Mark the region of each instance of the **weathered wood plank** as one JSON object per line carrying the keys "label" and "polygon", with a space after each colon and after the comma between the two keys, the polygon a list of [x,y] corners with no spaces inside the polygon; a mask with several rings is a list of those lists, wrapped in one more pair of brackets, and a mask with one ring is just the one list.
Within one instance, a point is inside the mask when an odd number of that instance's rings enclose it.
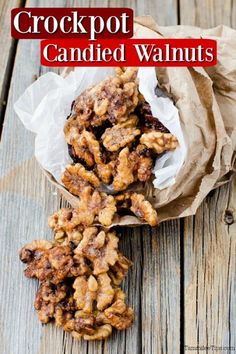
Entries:
{"label": "weathered wood plank", "polygon": [[[0,199],[1,209],[0,218],[1,240],[0,281],[1,285],[0,304],[0,352],[6,354],[37,353],[40,347],[40,337],[45,328],[41,326],[33,309],[34,294],[37,288],[37,282],[27,280],[23,275],[23,267],[18,258],[18,251],[24,244],[35,238],[51,236],[45,218],[59,206],[59,199],[52,188],[43,176],[33,157],[34,143],[34,136],[23,127],[13,111],[13,104],[24,90],[39,74],[39,43],[35,41],[20,41],[18,47],[11,83],[5,121],[2,138],[0,154],[1,167],[0,172]],[[47,346],[51,345],[52,353],[56,353],[58,348],[63,348],[62,341],[60,345],[59,338],[55,337],[53,344],[48,340]],[[39,5],[43,6],[45,2],[41,1]],[[54,7],[56,2],[50,1]],[[2,53],[5,47],[1,47]]]}
{"label": "weathered wood plank", "polygon": [[[145,354],[176,353],[180,353],[180,253],[180,220],[165,223],[158,229],[142,228],[142,283],[141,306],[142,334],[142,340],[140,352]],[[151,14],[159,25],[176,25],[178,22],[178,1],[146,1],[138,2],[138,6],[136,10],[136,15]]]}
{"label": "weathered wood plank", "polygon": [[7,1],[1,1],[0,4],[0,48],[2,49],[0,59],[0,132],[1,134],[3,119],[4,121],[4,113],[6,105],[6,101],[8,93],[9,86],[9,82],[11,74],[14,58],[16,45],[16,41],[11,38],[10,23],[10,13],[12,8],[21,6],[23,0],[11,0]]}
{"label": "weathered wood plank", "polygon": [[[55,191],[48,183],[43,176],[33,157],[34,136],[26,131],[16,117],[13,111],[13,104],[26,87],[31,83],[34,77],[48,70],[39,66],[39,47],[37,41],[19,41],[6,113],[6,123],[3,133],[1,156],[2,163],[0,184],[1,198],[1,203],[6,206],[1,214],[1,226],[3,238],[1,252],[1,272],[0,276],[3,291],[0,295],[0,314],[1,332],[0,351],[5,354],[32,353],[48,354],[55,353],[112,353],[131,352],[158,353],[179,352],[179,310],[180,294],[179,225],[178,221],[167,223],[158,230],[150,232],[149,228],[122,230],[121,247],[126,255],[134,261],[134,265],[123,286],[127,294],[127,301],[135,308],[136,318],[134,326],[125,332],[114,332],[111,339],[104,343],[79,343],[53,325],[41,326],[33,312],[33,300],[37,286],[36,282],[25,279],[17,255],[19,248],[25,243],[39,237],[51,237],[46,224],[47,215],[59,208],[60,200]],[[149,12],[157,19],[160,24],[177,24],[176,1],[164,1],[157,4],[131,1],[116,2],[116,6],[127,6],[134,7],[138,15]],[[27,1],[27,6],[104,6],[113,5],[112,2],[91,1],[88,5],[88,1],[40,1]]]}
{"label": "weathered wood plank", "polygon": [[233,20],[231,15],[232,13],[232,7],[235,2],[230,0],[205,0],[204,2],[200,0],[179,0],[180,4],[180,18],[181,24],[195,26],[199,26],[203,28],[207,28],[214,27],[220,24],[224,24],[232,27],[232,22]]}
{"label": "weathered wood plank", "polygon": [[232,5],[231,20],[231,26],[234,28],[236,28],[236,2],[234,1],[232,1]]}
{"label": "weathered wood plank", "polygon": [[[214,345],[220,347],[236,346],[235,330],[236,306],[235,290],[236,284],[235,274],[236,254],[235,230],[236,188],[235,178],[232,184],[215,191],[202,205],[197,213],[196,217],[188,218],[184,221],[184,293],[185,345],[190,347],[209,346]],[[188,24],[203,27],[211,27],[223,24],[236,27],[235,2],[230,0],[222,1],[206,1],[203,6],[202,1],[194,1],[180,0],[180,14],[181,24]],[[232,225],[226,224],[224,216],[228,209],[233,216]],[[217,349],[215,353],[222,353],[224,349]],[[191,353],[199,353],[199,350],[192,350]],[[205,349],[206,353],[212,351]]]}
{"label": "weathered wood plank", "polygon": [[[225,186],[220,189],[215,191],[213,197],[208,197],[199,210],[195,218],[186,218],[184,231],[185,235],[184,252],[185,314],[185,345],[194,347],[203,346],[235,346],[235,323],[236,316],[235,295],[235,266],[236,242],[235,238],[236,226],[234,220],[225,217],[227,209],[235,217],[236,203],[235,205],[236,185],[234,178],[234,183],[230,186]],[[232,221],[232,225],[226,223],[228,219],[230,224]],[[197,349],[194,353],[198,353]]]}

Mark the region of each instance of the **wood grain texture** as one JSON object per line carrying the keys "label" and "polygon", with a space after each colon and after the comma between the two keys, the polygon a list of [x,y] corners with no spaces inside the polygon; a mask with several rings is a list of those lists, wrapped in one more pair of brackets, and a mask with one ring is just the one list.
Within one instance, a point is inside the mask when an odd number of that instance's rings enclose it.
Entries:
{"label": "wood grain texture", "polygon": [[[44,177],[33,156],[34,136],[24,128],[13,111],[13,104],[28,85],[37,77],[49,70],[39,65],[39,41],[19,41],[8,99],[0,153],[0,203],[1,207],[0,220],[1,245],[0,254],[0,353],[7,354],[116,354],[120,353],[169,354],[182,353],[184,344],[189,346],[204,345],[235,345],[235,321],[236,317],[235,300],[235,223],[229,224],[236,219],[236,179],[232,184],[214,192],[203,204],[194,218],[189,218],[184,221],[184,235],[182,224],[179,220],[163,223],[159,229],[151,229],[147,227],[133,229],[119,228],[121,251],[134,261],[134,265],[123,284],[123,288],[127,294],[127,302],[134,308],[136,316],[134,325],[125,332],[114,331],[110,339],[104,342],[89,343],[76,341],[52,324],[41,326],[33,309],[34,296],[38,285],[36,281],[26,279],[23,275],[23,267],[18,260],[18,251],[22,245],[36,238],[42,237],[50,239],[51,234],[47,226],[47,216],[65,203]],[[68,7],[107,7],[122,6],[134,8],[136,15],[151,14],[160,25],[177,24],[179,16],[183,24],[200,25],[204,27],[214,26],[222,22],[236,25],[236,8],[235,1],[207,0],[203,9],[200,0],[180,0],[179,15],[177,0],[140,1],[130,0],[113,1],[109,0],[27,0],[27,6]],[[183,319],[180,310],[184,311],[185,325],[185,342],[180,351],[180,325]],[[191,351],[191,353],[207,353],[207,351]]]}
{"label": "wood grain texture", "polygon": [[198,26],[203,28],[207,28],[214,27],[221,24],[232,26],[235,21],[232,17],[232,11],[236,1],[228,0],[179,0],[180,8],[180,18],[181,24],[188,25]]}
{"label": "wood grain texture", "polygon": [[[235,329],[236,312],[235,289],[236,281],[235,277],[236,271],[235,267],[236,243],[235,235],[236,229],[235,221],[229,219],[229,215],[235,216],[236,206],[235,202],[236,192],[236,180],[235,178],[231,186],[225,186],[214,192],[212,196],[208,197],[198,211],[195,217],[186,219],[184,231],[185,236],[184,249],[184,258],[185,310],[185,345],[196,347],[202,346],[231,347],[236,346]],[[217,353],[223,352],[219,349]],[[192,353],[198,353],[197,350]]]}
{"label": "wood grain texture", "polygon": [[[213,353],[220,353],[224,352],[220,347],[236,347],[235,329],[236,309],[236,254],[235,223],[228,225],[225,221],[225,214],[228,209],[234,221],[236,217],[236,179],[232,184],[215,191],[203,203],[195,217],[185,218],[184,225],[184,318],[185,322],[184,331],[184,343],[186,347],[213,346],[219,347]],[[204,27],[212,27],[222,24],[230,26],[236,25],[235,1],[227,0],[223,1],[217,0],[208,0],[203,2],[199,0],[192,1],[180,0],[180,14],[181,24],[189,24]],[[203,351],[193,349],[190,353],[211,352],[210,348]]]}
{"label": "wood grain texture", "polygon": [[[135,323],[129,330],[122,332],[115,331],[110,339],[106,342],[94,343],[78,342],[53,325],[41,326],[33,309],[33,302],[38,282],[27,280],[23,275],[23,268],[18,259],[18,251],[22,245],[35,238],[44,237],[51,238],[46,223],[47,216],[64,204],[54,189],[48,184],[33,157],[34,137],[30,132],[26,131],[15,115],[13,109],[13,104],[28,85],[39,75],[49,70],[39,66],[39,41],[20,41],[17,49],[6,114],[6,123],[3,130],[1,157],[2,164],[0,181],[1,205],[6,206],[0,217],[1,232],[3,236],[1,251],[1,270],[0,279],[3,290],[0,295],[0,352],[6,354],[23,354],[102,353],[151,353],[158,353],[179,352],[179,328],[180,310],[179,303],[180,289],[179,230],[179,221],[167,223],[158,230],[151,230],[147,228],[129,229],[120,229],[121,238],[120,246],[124,253],[133,260],[134,265],[123,285],[127,295],[127,301],[134,308],[136,315]],[[112,2],[104,1],[44,1],[28,0],[26,6],[51,6],[110,6]],[[162,25],[167,22],[175,24],[177,17],[173,15],[172,2],[163,2],[167,18],[156,11],[160,6],[160,1],[157,7],[150,2],[146,10],[153,13]],[[144,2],[139,5],[135,1],[122,2],[116,1],[116,6],[129,6],[135,8],[137,14],[143,14]]]}
{"label": "wood grain texture", "polygon": [[[1,50],[0,61],[0,124],[1,126],[3,122],[4,118],[4,114],[6,103],[10,77],[14,60],[16,41],[11,38],[11,34],[10,27],[11,26],[10,19],[10,14],[12,8],[21,6],[22,2],[21,0],[10,0],[8,1],[1,1],[0,4],[0,46]],[[2,130],[0,126],[0,132]]]}

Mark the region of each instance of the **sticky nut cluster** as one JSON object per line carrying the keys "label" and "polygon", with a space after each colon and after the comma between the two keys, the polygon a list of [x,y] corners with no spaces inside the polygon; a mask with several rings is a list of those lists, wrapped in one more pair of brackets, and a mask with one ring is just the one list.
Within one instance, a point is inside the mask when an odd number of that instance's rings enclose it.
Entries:
{"label": "sticky nut cluster", "polygon": [[40,282],[40,286],[37,292],[34,304],[39,320],[44,323],[54,320],[56,325],[71,333],[76,339],[95,340],[104,339],[110,335],[113,328],[120,330],[126,329],[133,323],[133,310],[125,302],[125,295],[120,286],[132,263],[118,249],[118,238],[114,231],[106,231],[101,228],[91,226],[85,229],[82,225],[71,226],[68,230],[66,214],[70,212],[64,210],[56,223],[54,216],[49,219],[49,224],[55,233],[53,241],[39,240],[34,241],[22,248],[20,252],[20,260],[26,264],[25,275],[29,278],[37,278]]}
{"label": "sticky nut cluster", "polygon": [[[125,194],[128,188],[135,191],[134,182],[140,182],[144,183],[151,179],[153,167],[157,156],[168,150],[174,150],[178,143],[177,139],[162,125],[158,119],[152,116],[150,107],[144,100],[138,89],[137,68],[119,68],[114,76],[108,77],[98,84],[86,90],[76,98],[73,104],[72,113],[65,123],[64,130],[65,137],[73,163],[67,166],[62,177],[62,182],[69,192],[79,197],[80,201],[78,212],[85,225],[91,225],[95,220],[106,227],[111,224],[115,214],[121,213],[115,197]],[[148,201],[145,201],[146,206],[145,210],[139,210],[143,206],[138,202],[143,196],[130,193],[129,197],[130,201],[126,209],[152,226],[158,225],[157,215],[153,216],[156,212]],[[104,185],[108,186],[113,195],[102,192]],[[152,214],[152,219],[147,218],[148,214]],[[147,204],[149,209],[147,213]]]}

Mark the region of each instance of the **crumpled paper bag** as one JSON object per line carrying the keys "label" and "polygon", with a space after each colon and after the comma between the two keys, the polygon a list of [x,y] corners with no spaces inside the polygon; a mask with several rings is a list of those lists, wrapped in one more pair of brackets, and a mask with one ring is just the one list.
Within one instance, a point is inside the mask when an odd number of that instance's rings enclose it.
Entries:
{"label": "crumpled paper bag", "polygon": [[[219,26],[215,28],[206,30],[188,26],[159,27],[151,17],[147,16],[135,18],[134,31],[134,38],[186,37],[199,37],[216,39],[218,43],[218,64],[210,68],[177,68],[173,67],[167,68],[156,67],[158,80],[161,86],[173,99],[179,112],[180,120],[187,133],[187,156],[183,165],[176,176],[174,184],[162,190],[154,188],[152,182],[146,183],[144,188],[140,183],[138,190],[146,195],[158,212],[160,221],[194,215],[201,202],[211,190],[229,181],[234,169],[236,141],[236,31],[224,26]],[[78,198],[72,195],[51,176],[48,172],[44,171],[49,179],[61,192],[73,207],[77,206]],[[128,216],[116,217],[112,225],[132,225],[143,224],[136,217]]]}
{"label": "crumpled paper bag", "polygon": [[183,167],[178,173],[175,184],[164,190],[149,190],[148,195],[151,199],[153,204],[158,211],[160,219],[164,220],[194,215],[202,201],[211,190],[229,181],[234,169],[236,141],[236,31],[222,25],[212,29],[203,29],[187,26],[159,27],[150,16],[142,16],[135,19],[134,36],[140,38],[180,37],[209,38],[216,39],[218,44],[218,65],[208,68],[156,68],[158,79],[161,85],[173,98],[179,111],[181,121],[187,130],[187,135],[188,154]]}

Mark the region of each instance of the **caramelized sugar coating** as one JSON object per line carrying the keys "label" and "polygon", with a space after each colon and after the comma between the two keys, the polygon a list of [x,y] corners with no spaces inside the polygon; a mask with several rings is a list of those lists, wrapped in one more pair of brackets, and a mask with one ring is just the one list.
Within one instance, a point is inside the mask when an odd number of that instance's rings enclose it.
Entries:
{"label": "caramelized sugar coating", "polygon": [[103,144],[107,150],[112,152],[120,150],[122,148],[135,140],[136,136],[140,135],[140,130],[133,127],[120,127],[119,125],[115,125],[111,128],[108,128],[102,136],[102,138]]}
{"label": "caramelized sugar coating", "polygon": [[34,241],[21,249],[20,256],[21,261],[27,264],[27,266],[24,272],[28,278],[36,278],[42,281],[49,281],[53,284],[58,284],[67,278],[84,274],[88,271],[88,267],[85,261],[84,257],[75,257],[73,252],[73,248],[68,245],[64,246],[62,245],[58,245],[54,246],[53,244],[43,240]]}
{"label": "caramelized sugar coating", "polygon": [[108,271],[110,266],[114,265],[118,259],[118,237],[112,232],[98,231],[98,228],[94,227],[90,227],[85,229],[83,233],[83,237],[74,252],[79,255],[87,258],[92,263],[93,267],[93,274],[100,274]]}
{"label": "caramelized sugar coating", "polygon": [[105,226],[111,225],[112,221],[117,209],[115,200],[113,196],[105,193],[99,192],[91,187],[85,187],[82,191],[80,195],[80,199],[78,203],[78,207],[76,209],[64,208],[53,214],[49,219],[49,226],[55,230],[59,231],[70,231],[79,225],[84,226],[88,226],[92,224],[97,221],[101,224]]}
{"label": "caramelized sugar coating", "polygon": [[122,254],[123,253],[118,252],[118,259],[115,263],[114,265],[110,266],[108,273],[114,284],[118,286],[119,285],[120,285],[122,281],[126,276],[130,267],[132,266],[132,262]]}
{"label": "caramelized sugar coating", "polygon": [[117,300],[117,301],[113,303],[110,307],[105,310],[104,313],[105,317],[108,319],[109,323],[110,324],[114,327],[119,330],[123,330],[131,326],[134,317],[132,308],[127,306],[122,300]]}
{"label": "caramelized sugar coating", "polygon": [[87,313],[92,313],[95,307],[99,310],[103,310],[111,304],[114,296],[115,292],[114,288],[112,287],[111,280],[107,273],[103,273],[96,276],[92,275],[88,276],[81,276],[76,278],[73,284],[73,288],[75,289],[74,296],[78,309],[83,311]]}
{"label": "caramelized sugar coating", "polygon": [[[35,303],[34,301],[34,306],[37,312],[39,320],[43,323],[47,323],[56,317],[58,318],[58,322],[63,322],[68,319],[72,317],[71,313],[76,310],[75,302],[71,295],[69,287],[66,284],[62,283],[55,285],[48,281],[41,284],[36,294]],[[63,316],[63,320],[58,317]]]}
{"label": "caramelized sugar coating", "polygon": [[149,201],[145,200],[145,198],[142,194],[134,193],[130,196],[131,202],[131,210],[136,216],[142,220],[144,220],[151,226],[157,226],[159,221],[158,222],[158,218],[156,210],[154,209]]}
{"label": "caramelized sugar coating", "polygon": [[[37,277],[41,283],[37,292],[34,304],[39,319],[43,324],[53,320],[57,326],[61,327],[77,339],[94,340],[106,339],[111,333],[113,328],[122,330],[130,326],[133,320],[133,310],[125,304],[125,294],[118,286],[127,273],[129,267],[132,263],[118,251],[118,238],[114,231],[108,231],[101,228],[77,226],[67,229],[68,218],[73,214],[73,210],[64,209],[50,219],[50,225],[54,231],[55,240],[51,242],[44,240],[34,241],[22,248],[20,252],[20,258],[27,266],[25,273],[27,277]],[[62,238],[56,239],[60,232]]]}
{"label": "caramelized sugar coating", "polygon": [[84,166],[79,163],[77,163],[73,165],[67,165],[64,173],[62,177],[62,181],[66,188],[72,193],[78,196],[80,196],[81,193],[84,188],[88,186],[99,187],[100,183],[100,179],[96,176],[94,172],[86,170]]}
{"label": "caramelized sugar coating", "polygon": [[115,191],[122,191],[126,189],[129,185],[135,181],[134,168],[134,167],[130,162],[129,158],[130,154],[129,147],[124,147],[119,154],[118,158],[118,162],[116,170],[116,174],[113,181],[113,187]]}
{"label": "caramelized sugar coating", "polygon": [[[158,119],[152,115],[151,107],[145,100],[138,90],[137,68],[128,68],[122,67],[116,69],[116,75],[111,76],[84,91],[74,102],[72,115],[66,122],[64,130],[66,140],[69,145],[69,151],[75,165],[67,166],[62,178],[62,182],[71,193],[79,197],[79,207],[74,211],[70,223],[73,227],[81,224],[85,226],[98,222],[105,226],[111,225],[116,212],[122,209],[130,209],[139,218],[153,225],[158,224],[155,210],[151,207],[149,202],[145,201],[145,207],[139,207],[139,202],[143,197],[124,198],[123,203],[109,194],[124,193],[129,189],[135,189],[135,182],[139,181],[145,183],[151,179],[155,161],[158,155],[166,151],[173,150],[177,147],[178,141]],[[107,194],[99,192],[106,190]],[[61,232],[57,237],[63,237]],[[104,190],[105,185],[109,187]]]}
{"label": "caramelized sugar coating", "polygon": [[145,145],[146,146],[150,149],[154,150],[157,154],[160,154],[164,152],[164,151],[173,150],[177,147],[178,143],[178,142],[177,138],[173,135],[169,133],[164,133],[157,131],[151,131],[153,132],[145,133],[143,134],[140,139],[140,143]]}

